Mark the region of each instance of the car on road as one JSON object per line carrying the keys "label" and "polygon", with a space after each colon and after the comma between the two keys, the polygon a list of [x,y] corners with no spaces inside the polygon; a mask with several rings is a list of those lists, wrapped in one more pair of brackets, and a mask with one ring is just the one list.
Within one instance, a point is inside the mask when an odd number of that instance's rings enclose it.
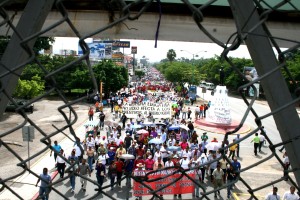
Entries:
{"label": "car on road", "polygon": [[[5,112],[15,112],[18,107],[26,105],[27,101],[25,100],[15,100],[17,105],[16,106],[13,102],[9,102],[6,107]],[[34,109],[34,104],[31,104],[29,105],[25,107],[24,106],[24,111],[27,112],[33,113]]]}

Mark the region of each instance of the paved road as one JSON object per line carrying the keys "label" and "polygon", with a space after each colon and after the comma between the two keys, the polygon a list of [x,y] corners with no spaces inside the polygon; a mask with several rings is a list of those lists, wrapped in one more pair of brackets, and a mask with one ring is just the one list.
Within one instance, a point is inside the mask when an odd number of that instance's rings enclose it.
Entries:
{"label": "paved road", "polygon": [[[274,157],[269,160],[257,166],[242,173],[242,178],[253,188],[257,188],[282,176],[282,170],[275,158]],[[250,143],[251,137],[241,143],[241,158],[239,159],[242,164],[242,168],[245,168],[269,156],[271,153],[267,146],[263,147],[263,151],[259,156],[255,157],[253,154],[253,144]],[[70,199],[86,199],[90,198],[96,193],[94,184],[88,183],[87,192],[83,193],[80,189],[80,185],[79,178],[77,178],[75,192],[73,195],[70,191],[70,186],[68,180],[65,180],[54,187],[64,194]],[[30,199],[39,189],[30,184],[35,184],[37,178],[27,174],[23,178],[19,179],[21,182],[29,184],[16,184],[14,187],[19,194],[24,194],[23,199]],[[32,166],[32,170],[38,173],[42,172],[42,168],[46,166],[52,170],[54,166],[54,159],[49,157],[49,152],[46,152],[44,157]],[[127,188],[123,183],[121,188],[117,188],[112,192],[107,190],[103,190],[115,198],[124,199],[128,198],[132,200],[132,192],[131,188]],[[272,141],[276,142],[280,142],[281,140],[275,124],[273,118],[267,118],[263,122],[267,130],[267,133],[271,135]],[[241,99],[230,98],[232,112],[232,116],[241,119],[242,115],[246,108]],[[248,199],[247,193],[247,189],[242,182],[237,182],[235,192],[241,194],[240,199]],[[265,103],[258,102],[254,104],[260,115],[265,114],[270,110]],[[66,139],[61,142],[61,144],[65,150],[66,154],[67,154],[71,151],[73,143]],[[289,188],[289,183],[283,181],[275,185],[279,187],[279,193],[281,194]],[[0,194],[0,199],[16,199],[10,192],[6,191]],[[271,186],[260,190],[255,193],[259,196],[263,196],[271,191]],[[220,142],[223,138],[222,134],[208,133],[209,139],[216,137]],[[80,126],[75,132],[82,138],[84,134],[84,127]],[[255,128],[254,117],[250,115],[247,119],[247,123],[249,123]],[[50,196],[50,199],[61,199],[63,198],[53,191]],[[200,97],[204,96],[205,100],[209,100],[212,98],[209,93],[199,95]],[[217,199],[222,199],[226,197],[225,190],[221,190],[221,196]],[[183,199],[192,199],[191,195],[183,195]],[[111,115],[108,108],[106,110],[108,119],[111,119]],[[108,197],[100,195],[96,199],[102,198],[105,199],[109,199]],[[211,190],[211,186],[209,184],[204,186],[208,189],[206,190]],[[166,194],[165,199],[173,199],[173,196],[167,196]],[[94,172],[91,179],[96,181]],[[200,134],[204,131],[197,130],[198,134]],[[236,136],[230,136],[230,141]],[[53,181],[59,181],[58,176]],[[107,134],[102,131],[101,136]],[[104,185],[108,184],[107,180]],[[213,199],[212,195],[209,199]]]}

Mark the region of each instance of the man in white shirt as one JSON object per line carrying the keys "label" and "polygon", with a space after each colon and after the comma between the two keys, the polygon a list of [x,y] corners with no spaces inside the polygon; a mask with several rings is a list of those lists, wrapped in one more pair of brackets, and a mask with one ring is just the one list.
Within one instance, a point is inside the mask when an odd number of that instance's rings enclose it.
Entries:
{"label": "man in white shirt", "polygon": [[108,137],[108,143],[112,143],[110,142],[115,141],[115,138],[113,137],[113,133],[110,133],[110,137]]}
{"label": "man in white shirt", "polygon": [[204,183],[205,173],[207,166],[208,165],[203,165],[208,162],[208,161],[206,156],[203,152],[200,157],[199,157],[197,161],[198,163],[201,167],[200,167],[202,178],[201,177],[201,182]]}
{"label": "man in white shirt", "polygon": [[102,136],[100,140],[100,144],[103,144],[106,149],[107,147],[107,145],[108,143],[105,136]]}
{"label": "man in white shirt", "polygon": [[119,135],[118,133],[117,138],[115,138],[116,145],[119,146],[122,141],[123,143],[123,141],[120,137],[120,133]]}
{"label": "man in white shirt", "polygon": [[167,142],[168,146],[174,146],[176,142],[175,138],[172,136],[173,137],[169,138]]}
{"label": "man in white shirt", "polygon": [[173,167],[174,165],[174,164],[170,158],[171,157],[168,157],[166,162],[165,163],[165,167]]}
{"label": "man in white shirt", "polygon": [[265,200],[280,200],[280,195],[277,194],[278,188],[277,187],[273,187],[273,192],[269,193],[266,197]]}
{"label": "man in white shirt", "polygon": [[184,154],[183,157],[179,162],[182,168],[184,169],[188,169],[189,167],[190,160],[188,159],[186,154]]}
{"label": "man in white shirt", "polygon": [[259,146],[259,152],[261,152],[261,149],[265,141],[265,137],[262,132],[261,132],[259,136],[260,141]]}
{"label": "man in white shirt", "polygon": [[172,153],[166,150],[167,146],[166,144],[165,144],[161,146],[160,151],[162,158],[164,163],[166,163],[167,159],[171,154]]}
{"label": "man in white shirt", "polygon": [[291,186],[290,189],[290,191],[286,191],[283,196],[283,200],[297,200],[299,199],[299,195],[295,193],[295,186]]}
{"label": "man in white shirt", "polygon": [[120,100],[119,98],[117,102],[120,107],[122,103],[122,102],[121,98]]}

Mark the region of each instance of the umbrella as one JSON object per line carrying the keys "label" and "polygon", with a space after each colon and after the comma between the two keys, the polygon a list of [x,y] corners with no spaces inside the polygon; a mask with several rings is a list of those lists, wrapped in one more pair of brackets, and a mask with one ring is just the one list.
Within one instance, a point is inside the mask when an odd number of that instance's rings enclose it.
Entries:
{"label": "umbrella", "polygon": [[216,151],[222,147],[222,144],[220,143],[215,142],[211,142],[206,145],[205,146],[206,149],[209,150]]}
{"label": "umbrella", "polygon": [[167,124],[160,122],[154,124],[159,125],[165,126]]}
{"label": "umbrella", "polygon": [[176,151],[180,151],[181,149],[181,147],[177,146],[170,146],[165,149],[168,151],[173,151],[171,152]]}
{"label": "umbrella", "polygon": [[160,144],[164,142],[162,140],[157,138],[155,138],[151,139],[148,143],[149,144]]}
{"label": "umbrella", "polygon": [[99,123],[99,121],[88,121],[83,125],[86,126],[93,126],[93,127],[98,125]]}
{"label": "umbrella", "polygon": [[173,125],[169,127],[168,130],[175,130],[180,129],[180,126],[176,125]]}
{"label": "umbrella", "polygon": [[142,128],[142,125],[136,124],[137,125],[132,125],[133,130],[134,129],[137,129]]}
{"label": "umbrella", "polygon": [[135,159],[135,156],[130,154],[123,154],[119,157],[122,159],[128,160]]}
{"label": "umbrella", "polygon": [[147,133],[149,132],[143,129],[140,130],[136,132],[139,134],[142,134]]}
{"label": "umbrella", "polygon": [[105,125],[113,127],[117,127],[119,125],[118,122],[112,121],[105,121],[104,123]]}
{"label": "umbrella", "polygon": [[145,126],[150,126],[151,127],[156,126],[154,123],[150,122],[145,122],[140,125]]}
{"label": "umbrella", "polygon": [[180,128],[185,130],[189,130],[189,129],[186,125],[180,124],[179,126]]}

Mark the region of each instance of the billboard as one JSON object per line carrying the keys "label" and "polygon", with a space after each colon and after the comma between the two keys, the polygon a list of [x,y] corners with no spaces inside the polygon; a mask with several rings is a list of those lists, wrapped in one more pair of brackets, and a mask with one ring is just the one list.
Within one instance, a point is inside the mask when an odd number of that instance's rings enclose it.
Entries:
{"label": "billboard", "polygon": [[[92,42],[94,43],[87,43],[88,46],[90,50],[90,53],[89,58],[96,59],[111,59],[112,55],[112,44],[108,43]],[[83,55],[83,51],[79,45],[78,47],[78,55],[81,56]]]}

